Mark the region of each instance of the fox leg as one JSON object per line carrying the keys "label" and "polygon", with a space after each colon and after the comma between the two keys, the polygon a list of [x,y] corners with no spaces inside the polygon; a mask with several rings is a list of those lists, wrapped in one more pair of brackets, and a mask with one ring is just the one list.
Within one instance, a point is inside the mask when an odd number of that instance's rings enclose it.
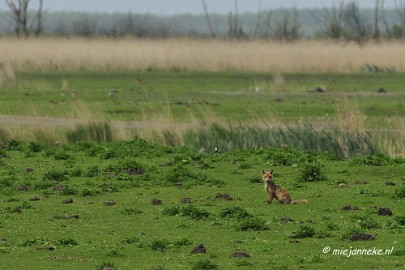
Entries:
{"label": "fox leg", "polygon": [[273,195],[270,191],[268,194],[268,204],[271,204],[273,199]]}

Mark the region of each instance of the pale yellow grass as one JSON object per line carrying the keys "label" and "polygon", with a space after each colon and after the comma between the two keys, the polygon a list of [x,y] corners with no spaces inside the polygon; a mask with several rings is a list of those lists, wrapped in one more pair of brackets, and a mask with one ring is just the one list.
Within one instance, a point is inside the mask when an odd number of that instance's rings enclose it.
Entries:
{"label": "pale yellow grass", "polygon": [[389,125],[390,123],[390,128],[385,130],[381,130],[381,134],[380,134],[378,143],[382,149],[386,150],[389,155],[395,157],[405,157],[405,136],[404,138],[405,130],[405,117],[394,117],[388,119]]}
{"label": "pale yellow grass", "polygon": [[0,42],[0,60],[3,65],[9,65],[16,71],[35,69],[44,70],[76,70],[80,69],[93,70],[126,70],[167,69],[178,68],[190,70],[219,71],[232,70],[241,71],[264,72],[349,72],[362,70],[365,64],[372,64],[382,67],[389,67],[399,71],[405,71],[405,43],[393,41],[360,45],[353,43],[339,43],[327,41],[303,41],[292,43],[284,43],[265,41],[240,41],[197,39],[169,39],[159,40],[137,39],[121,39],[115,40],[97,38],[93,39],[61,38],[23,39],[2,38]]}

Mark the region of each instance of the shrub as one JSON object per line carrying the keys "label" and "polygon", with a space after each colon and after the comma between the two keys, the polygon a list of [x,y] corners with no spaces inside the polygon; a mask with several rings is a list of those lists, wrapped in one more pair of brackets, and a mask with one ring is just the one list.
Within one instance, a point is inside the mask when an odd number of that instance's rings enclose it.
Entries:
{"label": "shrub", "polygon": [[233,206],[235,207],[226,208],[221,211],[220,216],[223,217],[238,219],[239,219],[251,218],[253,216],[248,211],[243,208],[239,206]]}
{"label": "shrub", "polygon": [[34,152],[34,153],[41,152],[42,150],[42,148],[40,144],[34,142],[30,142],[27,147],[29,151]]}
{"label": "shrub", "polygon": [[266,223],[266,221],[260,218],[256,217],[249,217],[251,218],[246,218],[242,220],[241,221],[237,226],[237,229],[241,231],[256,231],[269,230],[269,226]]}
{"label": "shrub", "polygon": [[69,196],[71,195],[75,195],[79,194],[79,191],[76,189],[69,187],[65,187],[65,188],[61,190],[61,195]]}
{"label": "shrub", "polygon": [[377,221],[376,221],[372,218],[368,216],[363,216],[355,215],[351,218],[360,226],[360,228],[366,229],[370,229],[379,228],[381,227]]}
{"label": "shrub", "polygon": [[166,215],[172,216],[177,215],[181,214],[180,213],[180,207],[175,206],[171,206],[173,207],[164,208],[162,211],[163,214]]}
{"label": "shrub", "polygon": [[75,167],[73,168],[69,171],[69,175],[72,177],[79,177],[83,175],[83,170],[79,167]]}
{"label": "shrub", "polygon": [[99,165],[94,165],[87,168],[87,170],[85,174],[86,177],[93,177],[98,176],[101,170],[100,169],[98,166]]}
{"label": "shrub", "polygon": [[170,243],[166,240],[162,239],[153,239],[151,243],[151,246],[152,250],[163,251],[166,249],[169,244]]}
{"label": "shrub", "polygon": [[67,172],[64,170],[51,169],[44,174],[43,179],[45,181],[54,181],[58,182],[68,180],[68,172]]}
{"label": "shrub", "polygon": [[312,163],[308,163],[304,164],[301,168],[301,172],[298,178],[298,181],[307,181],[311,182],[316,181],[323,181],[327,179],[326,177],[321,174],[321,164],[318,162],[314,162]]}
{"label": "shrub", "polygon": [[24,147],[24,146],[23,142],[16,140],[13,139],[9,140],[5,146],[5,149],[8,151],[23,151]]}
{"label": "shrub", "polygon": [[290,237],[291,238],[307,238],[311,237],[315,235],[315,229],[309,226],[304,225],[300,225],[299,229],[291,234]]}
{"label": "shrub", "polygon": [[192,244],[192,242],[186,237],[181,237],[179,238],[172,243],[176,246],[188,246]]}
{"label": "shrub", "polygon": [[401,164],[405,162],[405,159],[401,158],[395,158],[393,159],[387,155],[380,153],[377,154],[364,156],[365,157],[356,157],[351,160],[350,164],[353,165],[362,165],[379,166],[390,165]]}
{"label": "shrub", "polygon": [[68,160],[72,158],[72,156],[67,152],[63,150],[59,150],[61,151],[56,151],[54,154],[54,159],[57,160]]}
{"label": "shrub", "polygon": [[195,266],[194,264],[193,269],[198,270],[213,270],[218,269],[218,265],[208,260],[204,260],[202,259],[195,263]]}
{"label": "shrub", "polygon": [[210,214],[207,210],[198,208],[192,205],[190,205],[182,207],[181,212],[181,213],[183,216],[187,216],[195,220],[198,220],[207,218]]}
{"label": "shrub", "polygon": [[83,189],[80,193],[80,196],[86,197],[91,196],[95,196],[99,194],[100,194],[100,192],[95,190],[91,190],[86,188],[87,189]]}

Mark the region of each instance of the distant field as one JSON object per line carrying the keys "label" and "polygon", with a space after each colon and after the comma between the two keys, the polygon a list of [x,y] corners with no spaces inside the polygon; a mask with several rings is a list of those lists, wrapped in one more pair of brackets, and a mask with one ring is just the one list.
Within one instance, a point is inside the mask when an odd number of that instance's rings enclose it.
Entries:
{"label": "distant field", "polygon": [[[162,137],[166,131],[173,132],[181,139],[184,133],[190,129],[206,128],[215,123],[222,126],[235,125],[247,125],[267,128],[291,126],[308,123],[319,129],[329,129],[338,128],[347,131],[365,132],[370,131],[389,153],[403,153],[405,122],[403,118],[405,114],[403,85],[405,85],[405,76],[401,73],[325,73],[312,74],[297,73],[211,72],[179,71],[155,71],[128,71],[124,72],[86,71],[18,72],[4,81],[0,91],[0,116],[2,135],[0,139],[4,141],[8,138],[20,138],[33,140],[66,141],[64,131],[73,129],[79,124],[87,124],[91,122],[108,122],[112,124],[115,139],[130,139],[135,135],[152,140]],[[382,89],[386,92],[378,93]]]}
{"label": "distant field", "polygon": [[367,65],[374,65],[380,68],[394,69],[399,72],[405,71],[405,65],[402,60],[405,56],[405,47],[403,42],[394,41],[390,42],[370,43],[359,45],[354,43],[321,41],[303,41],[291,43],[284,43],[265,41],[245,41],[198,39],[165,39],[161,40],[129,39],[101,39],[50,38],[22,40],[4,38],[0,40],[1,62],[7,69],[16,71],[39,70],[50,70],[71,71],[84,70],[101,71],[124,70],[156,70],[226,71],[263,72],[355,72],[364,70]]}

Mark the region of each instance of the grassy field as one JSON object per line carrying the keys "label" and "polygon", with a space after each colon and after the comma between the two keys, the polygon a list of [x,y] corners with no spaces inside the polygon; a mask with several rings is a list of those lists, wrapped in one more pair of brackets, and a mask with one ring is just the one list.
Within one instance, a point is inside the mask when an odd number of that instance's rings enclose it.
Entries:
{"label": "grassy field", "polygon": [[165,132],[173,133],[178,143],[182,143],[184,134],[190,129],[195,130],[204,129],[213,124],[218,124],[224,127],[231,125],[253,126],[263,128],[294,126],[309,123],[316,129],[323,130],[337,129],[349,132],[360,133],[370,132],[378,145],[386,152],[392,155],[403,155],[405,149],[402,135],[405,131],[403,93],[402,88],[405,78],[402,73],[340,73],[322,74],[290,73],[284,74],[274,73],[208,72],[180,71],[96,72],[92,71],[72,72],[19,72],[3,84],[0,91],[0,119],[2,123],[0,141],[4,142],[9,138],[15,138],[46,141],[51,144],[56,140],[66,142],[66,131],[75,129],[79,124],[85,125],[94,122],[106,122],[111,125],[114,139],[131,139],[135,134],[151,141],[166,142],[164,136]]}
{"label": "grassy field", "polygon": [[[402,258],[405,252],[404,237],[404,160],[378,156],[363,157],[347,160],[333,160],[292,149],[260,149],[231,153],[203,154],[184,148],[152,145],[140,140],[105,144],[91,143],[79,143],[56,148],[33,143],[10,141],[0,152],[0,199],[2,203],[0,210],[0,267],[6,269],[79,269],[101,269],[105,266],[112,266],[116,269],[268,269],[348,269],[400,269],[404,267]],[[295,199],[307,199],[310,203],[303,205],[268,205],[261,178],[261,170],[274,168],[276,183],[287,189]],[[361,255],[357,250],[382,249],[381,255]],[[202,244],[206,248],[206,253],[192,254],[193,250]],[[311,181],[316,173],[324,181]]]}
{"label": "grassy field", "polygon": [[[405,197],[405,128],[403,44],[399,42],[372,43],[362,45],[317,42],[277,43],[260,41],[180,40],[31,39],[27,40],[0,39],[2,58],[0,69],[0,211],[0,269],[17,269],[193,269],[403,269],[405,218],[403,201]],[[301,205],[268,204],[261,177],[263,170],[274,169],[276,184],[286,188],[294,199],[307,199],[310,203]]]}

